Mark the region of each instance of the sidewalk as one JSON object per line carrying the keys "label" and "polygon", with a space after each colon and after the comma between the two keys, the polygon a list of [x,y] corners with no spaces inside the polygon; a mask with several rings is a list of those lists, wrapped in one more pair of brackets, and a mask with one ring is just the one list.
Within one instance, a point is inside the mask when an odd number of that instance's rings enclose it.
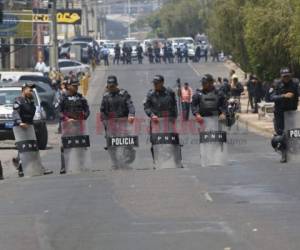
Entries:
{"label": "sidewalk", "polygon": [[[263,135],[267,137],[271,137],[274,133],[273,123],[272,119],[263,117],[259,118],[258,114],[253,114],[250,109],[248,114],[247,112],[248,96],[247,90],[245,85],[245,95],[243,95],[241,99],[242,113],[239,114],[239,121],[246,124],[250,128],[255,132]],[[244,85],[245,79],[245,73],[244,71],[240,69],[240,67],[233,62],[229,60],[225,62],[225,66],[229,69],[234,69],[239,78],[239,79]]]}

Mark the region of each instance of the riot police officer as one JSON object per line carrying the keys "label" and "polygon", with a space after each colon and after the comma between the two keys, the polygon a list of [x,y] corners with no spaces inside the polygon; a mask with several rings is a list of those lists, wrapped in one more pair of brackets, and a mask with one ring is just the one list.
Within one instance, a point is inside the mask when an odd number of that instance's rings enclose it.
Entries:
{"label": "riot police officer", "polygon": [[196,121],[203,124],[204,120],[203,117],[207,117],[214,116],[218,115],[220,120],[226,120],[226,99],[222,93],[217,91],[214,86],[214,80],[211,74],[205,74],[201,81],[202,85],[202,90],[197,89],[195,93],[192,98],[192,102],[191,106],[192,112],[195,117]]}
{"label": "riot police officer", "polygon": [[[80,84],[78,80],[79,79],[73,78],[66,82],[66,91],[62,94],[61,99],[59,104],[59,108],[60,116],[63,123],[68,122],[66,123],[83,120],[87,120],[90,114],[90,111],[88,103],[81,93],[78,92],[78,88]],[[60,172],[61,174],[65,174],[66,170],[64,164],[62,164]],[[62,149],[61,148],[63,154],[63,147]]]}
{"label": "riot police officer", "polygon": [[[13,114],[14,126],[18,126],[24,129],[28,129],[30,125],[33,125],[33,119],[35,115],[36,109],[36,108],[33,97],[33,90],[35,87],[35,85],[30,83],[25,83],[22,87],[22,92],[21,96],[17,97],[13,105]],[[19,156],[19,154],[17,158],[13,158],[13,162],[16,166],[17,165],[19,177],[23,177],[24,175],[21,161]],[[52,172],[54,171],[49,170],[43,169],[45,175],[54,173]]]}
{"label": "riot police officer", "polygon": [[121,118],[128,117],[129,123],[133,123],[135,118],[135,108],[131,99],[131,97],[127,91],[118,87],[118,82],[117,77],[112,75],[113,76],[108,76],[107,80],[107,84],[106,88],[107,90],[103,97],[101,104],[100,109],[101,120],[106,120],[114,118]]}
{"label": "riot police officer", "polygon": [[166,117],[177,118],[178,115],[177,104],[175,93],[173,90],[164,86],[164,77],[160,75],[156,75],[153,80],[154,88],[148,92],[146,99],[144,103],[144,110],[147,116],[151,118],[153,122],[158,122],[159,118],[162,117]]}
{"label": "riot police officer", "polygon": [[[104,125],[107,139],[111,136],[111,133],[115,134],[117,132],[115,128],[122,124],[127,124],[127,120],[129,124],[133,124],[135,117],[135,108],[132,101],[129,93],[125,90],[118,87],[118,81],[116,76],[110,75],[107,79],[107,84],[106,88],[107,90],[103,97],[100,108],[101,119]],[[111,157],[113,169],[126,168],[130,168],[129,166],[135,159],[136,152],[134,148],[130,145],[120,148],[111,146],[108,142],[106,149]],[[123,150],[120,156],[119,150]]]}
{"label": "riot police officer", "polygon": [[[161,122],[165,123],[162,127],[166,126],[163,132],[166,133],[177,133],[171,129],[175,127],[171,125],[174,124],[178,115],[177,104],[175,92],[171,89],[164,86],[164,77],[160,75],[156,75],[153,80],[154,88],[149,91],[147,95],[146,99],[144,103],[144,110],[147,116],[151,118],[150,125],[150,140],[152,145],[151,148],[151,152],[154,164],[154,169],[164,164],[164,157],[159,156],[161,152],[160,148],[157,148],[157,141],[153,137],[158,132],[155,132],[157,128],[161,127]],[[181,160],[182,160],[181,153],[180,144],[173,145],[165,145],[171,153],[170,155],[173,160],[172,168],[175,167],[182,167]],[[171,142],[168,140],[167,144]]]}
{"label": "riot police officer", "polygon": [[117,63],[119,66],[120,57],[121,53],[121,49],[119,45],[120,44],[116,44],[116,46],[114,48],[115,55],[113,60],[113,64]]}
{"label": "riot police officer", "polygon": [[143,64],[143,49],[140,43],[139,43],[136,49],[138,61],[139,64]]}
{"label": "riot police officer", "polygon": [[153,48],[151,44],[150,44],[147,50],[148,57],[149,59],[149,63],[152,64],[153,64],[154,60],[153,61],[154,57],[153,52]]}
{"label": "riot police officer", "polygon": [[297,79],[293,79],[291,72],[289,68],[282,68],[280,72],[281,76],[280,80],[275,82],[273,88],[270,88],[269,93],[267,96],[268,100],[275,103],[274,114],[274,128],[276,133],[274,136],[272,143],[275,148],[280,144],[281,144],[279,149],[282,154],[281,163],[287,163],[287,154],[285,145],[284,130],[285,126],[284,121],[285,117],[285,111],[293,111],[297,110],[298,104],[299,94],[298,90],[299,86],[299,82]]}

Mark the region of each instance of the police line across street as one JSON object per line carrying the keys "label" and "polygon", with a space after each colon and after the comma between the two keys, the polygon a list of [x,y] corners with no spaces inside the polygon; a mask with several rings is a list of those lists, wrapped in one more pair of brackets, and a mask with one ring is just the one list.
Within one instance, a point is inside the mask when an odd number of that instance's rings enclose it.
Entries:
{"label": "police line across street", "polygon": [[[138,151],[140,146],[139,135],[134,130],[135,120],[135,108],[130,95],[126,90],[119,88],[117,76],[108,76],[106,89],[100,107],[100,116],[105,128],[107,144],[105,148],[108,150],[114,170],[125,167],[133,168],[134,164],[142,164]],[[180,139],[181,135],[177,129],[178,115],[176,95],[172,89],[164,86],[164,76],[156,75],[153,79],[153,88],[147,94],[144,103],[144,110],[149,119],[149,136],[151,144],[149,151],[152,156],[154,169],[175,168],[183,167],[181,150],[182,146]],[[225,165],[228,158],[227,147],[228,135],[224,126],[232,123],[227,121],[228,104],[223,94],[215,89],[213,76],[206,74],[201,79],[201,89],[196,90],[192,98],[191,106],[199,143],[200,159],[196,163],[201,166]],[[90,114],[89,106],[86,99],[78,92],[78,81],[70,79],[66,81],[67,91],[62,96],[59,104],[59,108],[62,125],[62,149],[61,174],[85,171],[87,166],[91,162],[89,134],[87,130],[86,121]],[[34,113],[30,106],[30,94],[25,92],[35,87],[26,85],[22,94],[24,104],[17,99],[14,107],[15,127],[14,131],[16,135],[17,143],[20,157],[19,164],[19,176],[24,175],[21,162],[24,161],[22,165],[28,165],[27,158],[21,156],[26,152],[37,151],[34,146],[34,137],[21,140],[17,130],[28,130]],[[285,111],[285,128],[279,123],[281,130],[286,131],[277,135],[285,137],[281,144],[276,141],[272,141],[276,146],[281,145],[280,149],[287,153],[289,159],[294,159],[299,150],[294,146],[299,144],[300,134],[297,126],[300,121],[293,105],[289,110]],[[53,172],[43,169],[38,153],[34,160],[40,165],[38,175],[51,173]],[[29,141],[33,143],[30,150],[21,150]],[[274,95],[271,97],[277,101],[281,98]],[[116,123],[121,129],[116,130]],[[29,175],[37,175],[36,172]]]}

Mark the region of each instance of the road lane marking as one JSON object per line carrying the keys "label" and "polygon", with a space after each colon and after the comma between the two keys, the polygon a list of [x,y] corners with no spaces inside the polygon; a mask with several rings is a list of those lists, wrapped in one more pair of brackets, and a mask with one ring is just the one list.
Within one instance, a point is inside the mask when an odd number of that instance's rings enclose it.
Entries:
{"label": "road lane marking", "polygon": [[193,65],[189,63],[190,64],[188,64],[193,71],[198,75],[196,76],[201,76],[201,75]]}
{"label": "road lane marking", "polygon": [[213,200],[209,193],[207,192],[204,193],[204,194],[206,201],[211,202],[212,204]]}

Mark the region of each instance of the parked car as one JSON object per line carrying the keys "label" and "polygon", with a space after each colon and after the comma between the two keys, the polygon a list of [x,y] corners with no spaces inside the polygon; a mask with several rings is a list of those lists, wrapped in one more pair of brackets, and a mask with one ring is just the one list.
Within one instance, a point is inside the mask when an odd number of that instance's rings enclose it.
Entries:
{"label": "parked car", "polygon": [[[15,140],[12,129],[14,124],[12,115],[13,111],[13,105],[15,98],[21,95],[21,86],[8,87],[4,86],[0,86],[0,140]],[[36,89],[34,89],[33,94],[34,100],[36,107],[36,112],[34,118],[34,126],[38,143],[39,149],[43,150],[46,149],[48,141],[48,132],[46,122],[45,120],[46,116],[45,112],[41,104],[41,100]]]}
{"label": "parked car", "polygon": [[84,64],[78,61],[67,59],[59,59],[58,61],[58,65],[60,70],[64,75],[68,75],[71,71],[79,77],[84,73],[90,73],[90,66],[86,64]]}
{"label": "parked car", "polygon": [[23,76],[29,75],[42,76],[40,77],[44,76],[42,72],[38,72],[20,71],[0,71],[0,80],[3,81],[17,81]]}
{"label": "parked car", "polygon": [[22,75],[19,79],[19,81],[26,81],[41,82],[46,84],[50,86],[51,88],[52,86],[52,84],[50,78],[48,77],[37,75]]}

